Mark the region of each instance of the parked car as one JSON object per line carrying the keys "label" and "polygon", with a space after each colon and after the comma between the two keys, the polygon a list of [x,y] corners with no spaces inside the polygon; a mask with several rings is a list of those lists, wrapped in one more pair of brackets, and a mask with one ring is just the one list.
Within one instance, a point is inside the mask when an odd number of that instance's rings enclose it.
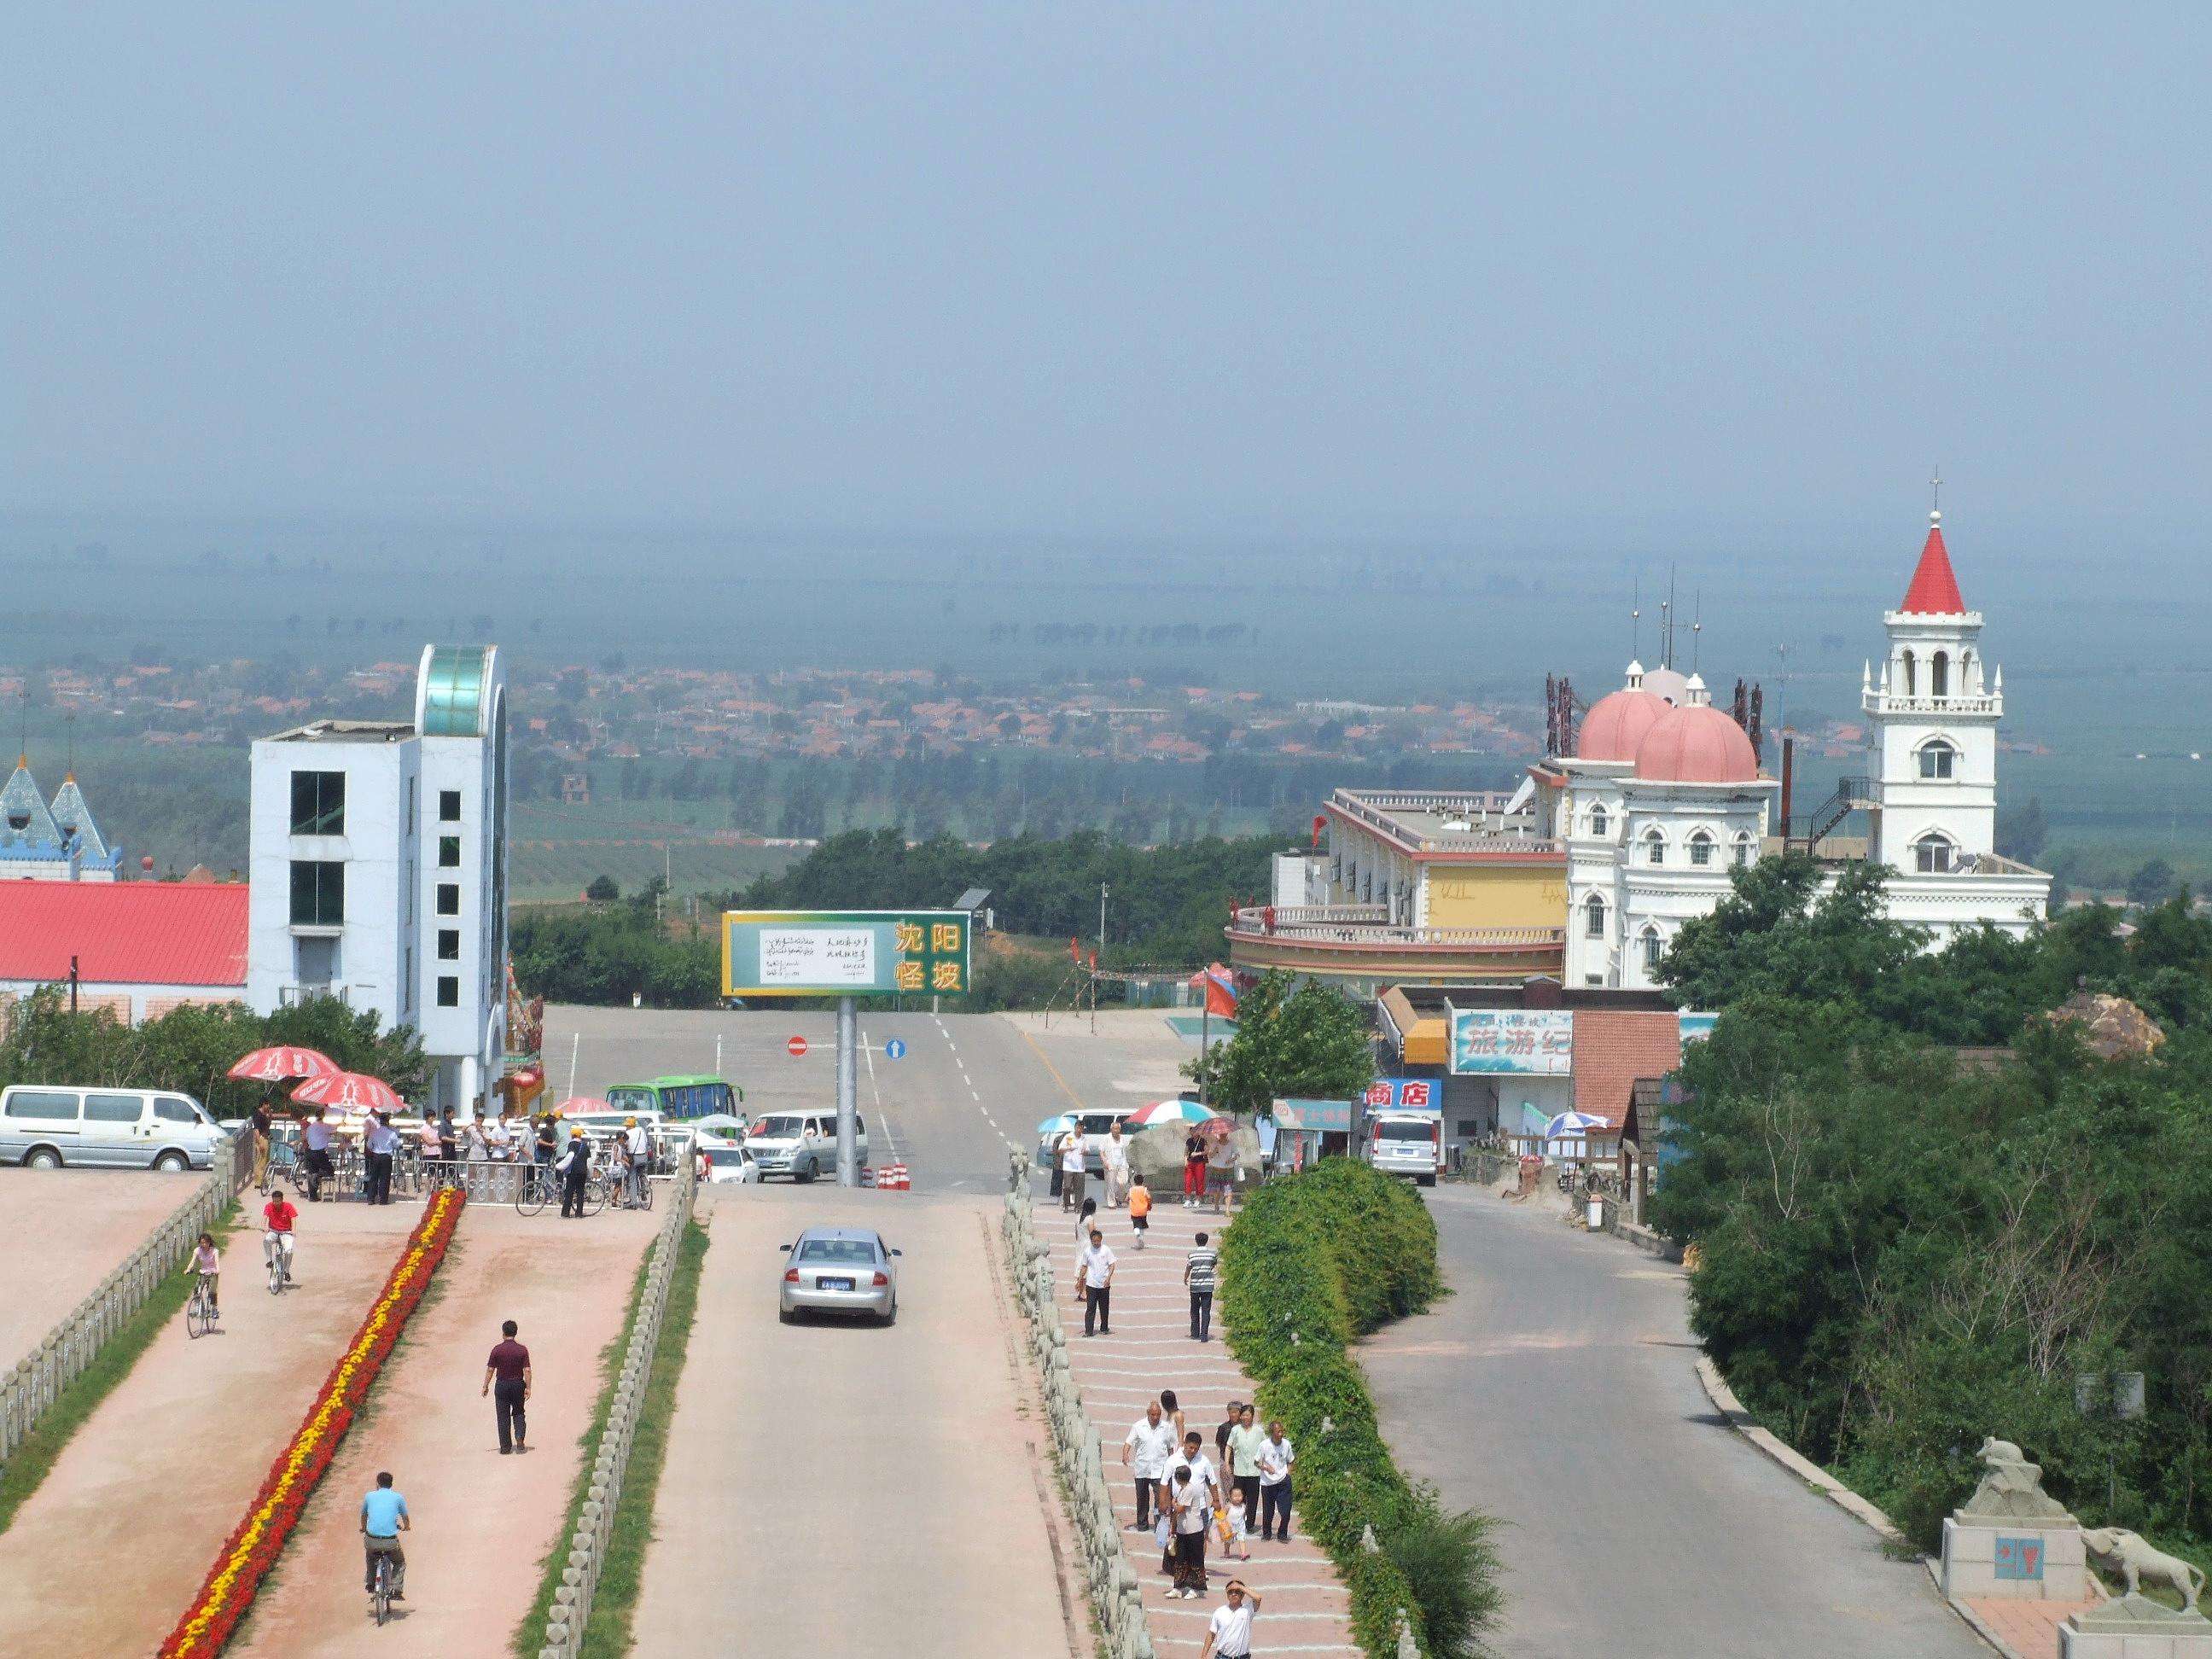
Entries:
{"label": "parked car", "polygon": [[41,1168],[95,1166],[149,1168],[169,1171],[210,1168],[215,1146],[226,1136],[198,1101],[184,1095],[163,1091],[18,1085],[0,1091],[0,1161]]}
{"label": "parked car", "polygon": [[708,1184],[758,1183],[762,1179],[759,1165],[747,1147],[743,1146],[702,1139],[696,1153],[702,1166],[702,1180]]}
{"label": "parked car", "polygon": [[1370,1166],[1381,1172],[1413,1177],[1420,1187],[1434,1186],[1443,1162],[1443,1137],[1441,1113],[1399,1110],[1374,1112],[1368,1118],[1363,1140],[1363,1155]]}
{"label": "parked car", "polygon": [[802,1310],[871,1315],[886,1325],[896,1320],[897,1305],[896,1260],[902,1253],[891,1248],[872,1230],[843,1227],[820,1227],[805,1229],[793,1243],[779,1248],[788,1255],[779,1291],[779,1314],[782,1323],[792,1323]]}
{"label": "parked car", "polygon": [[[755,1122],[745,1143],[757,1162],[763,1176],[784,1176],[801,1183],[824,1176],[835,1176],[837,1166],[836,1117],[835,1110],[767,1114]],[[859,1162],[865,1166],[869,1161],[869,1142],[864,1117],[856,1114],[856,1136]]]}
{"label": "parked car", "polygon": [[[1125,1143],[1133,1137],[1126,1121],[1136,1107],[1125,1110],[1093,1110],[1073,1115],[1084,1142],[1086,1173],[1093,1176],[1103,1174],[1103,1147],[1109,1138],[1111,1127],[1117,1122],[1123,1124]],[[1038,1164],[1048,1170],[1055,1166],[1059,1145],[1065,1133],[1064,1129],[1039,1136]]]}

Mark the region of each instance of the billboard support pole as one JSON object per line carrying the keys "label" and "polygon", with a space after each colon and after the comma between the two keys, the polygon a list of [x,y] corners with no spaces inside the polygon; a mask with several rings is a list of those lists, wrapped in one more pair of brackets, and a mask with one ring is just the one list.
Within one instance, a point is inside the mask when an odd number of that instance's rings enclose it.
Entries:
{"label": "billboard support pole", "polygon": [[837,1181],[841,1187],[852,1188],[860,1185],[857,1154],[856,1102],[856,1006],[854,996],[844,995],[838,998],[836,1066],[837,1127],[836,1131]]}

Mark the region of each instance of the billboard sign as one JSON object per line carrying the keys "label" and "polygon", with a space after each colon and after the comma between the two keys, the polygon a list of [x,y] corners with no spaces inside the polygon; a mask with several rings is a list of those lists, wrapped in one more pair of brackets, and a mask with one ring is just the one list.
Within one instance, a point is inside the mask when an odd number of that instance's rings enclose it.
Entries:
{"label": "billboard sign", "polygon": [[1571,1072],[1572,1012],[1565,1010],[1454,1009],[1452,1012],[1451,1071],[1455,1073],[1566,1076]]}
{"label": "billboard sign", "polygon": [[1434,1111],[1441,1109],[1441,1090],[1436,1079],[1409,1078],[1377,1078],[1365,1089],[1360,1102],[1368,1111],[1394,1110]]}
{"label": "billboard sign", "polygon": [[961,911],[729,911],[722,918],[722,994],[727,997],[769,995],[965,994],[970,988],[970,916]]}

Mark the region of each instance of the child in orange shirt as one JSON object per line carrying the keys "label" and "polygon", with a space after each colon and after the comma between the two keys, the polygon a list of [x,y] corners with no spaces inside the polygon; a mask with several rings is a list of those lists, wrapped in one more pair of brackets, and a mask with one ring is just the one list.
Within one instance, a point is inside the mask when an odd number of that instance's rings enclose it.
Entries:
{"label": "child in orange shirt", "polygon": [[1142,1249],[1145,1246],[1152,1199],[1141,1172],[1132,1176],[1133,1184],[1127,1196],[1127,1206],[1135,1238],[1133,1248]]}

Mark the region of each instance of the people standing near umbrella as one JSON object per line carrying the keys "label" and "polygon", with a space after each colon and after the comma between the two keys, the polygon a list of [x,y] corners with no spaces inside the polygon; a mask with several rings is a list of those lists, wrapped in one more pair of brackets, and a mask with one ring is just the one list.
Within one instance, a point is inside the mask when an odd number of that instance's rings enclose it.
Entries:
{"label": "people standing near umbrella", "polygon": [[303,1166],[307,1199],[311,1202],[319,1202],[322,1182],[334,1178],[335,1172],[331,1156],[333,1132],[324,1110],[315,1108],[307,1118],[302,1126]]}
{"label": "people standing near umbrella", "polygon": [[1237,1167],[1237,1158],[1231,1135],[1226,1133],[1205,1136],[1211,1143],[1206,1158],[1206,1193],[1217,1214],[1226,1212]]}
{"label": "people standing near umbrella", "polygon": [[368,1121],[364,1140],[368,1173],[367,1202],[372,1205],[390,1205],[393,1161],[400,1144],[400,1137],[390,1124],[390,1113],[372,1113]]}
{"label": "people standing near umbrella", "polygon": [[257,1188],[266,1191],[273,1123],[271,1113],[273,1097],[265,1096],[253,1108],[249,1118],[252,1160],[251,1181]]}
{"label": "people standing near umbrella", "polygon": [[1206,1139],[1194,1124],[1186,1134],[1183,1186],[1183,1204],[1186,1208],[1197,1208],[1203,1194],[1206,1153]]}

